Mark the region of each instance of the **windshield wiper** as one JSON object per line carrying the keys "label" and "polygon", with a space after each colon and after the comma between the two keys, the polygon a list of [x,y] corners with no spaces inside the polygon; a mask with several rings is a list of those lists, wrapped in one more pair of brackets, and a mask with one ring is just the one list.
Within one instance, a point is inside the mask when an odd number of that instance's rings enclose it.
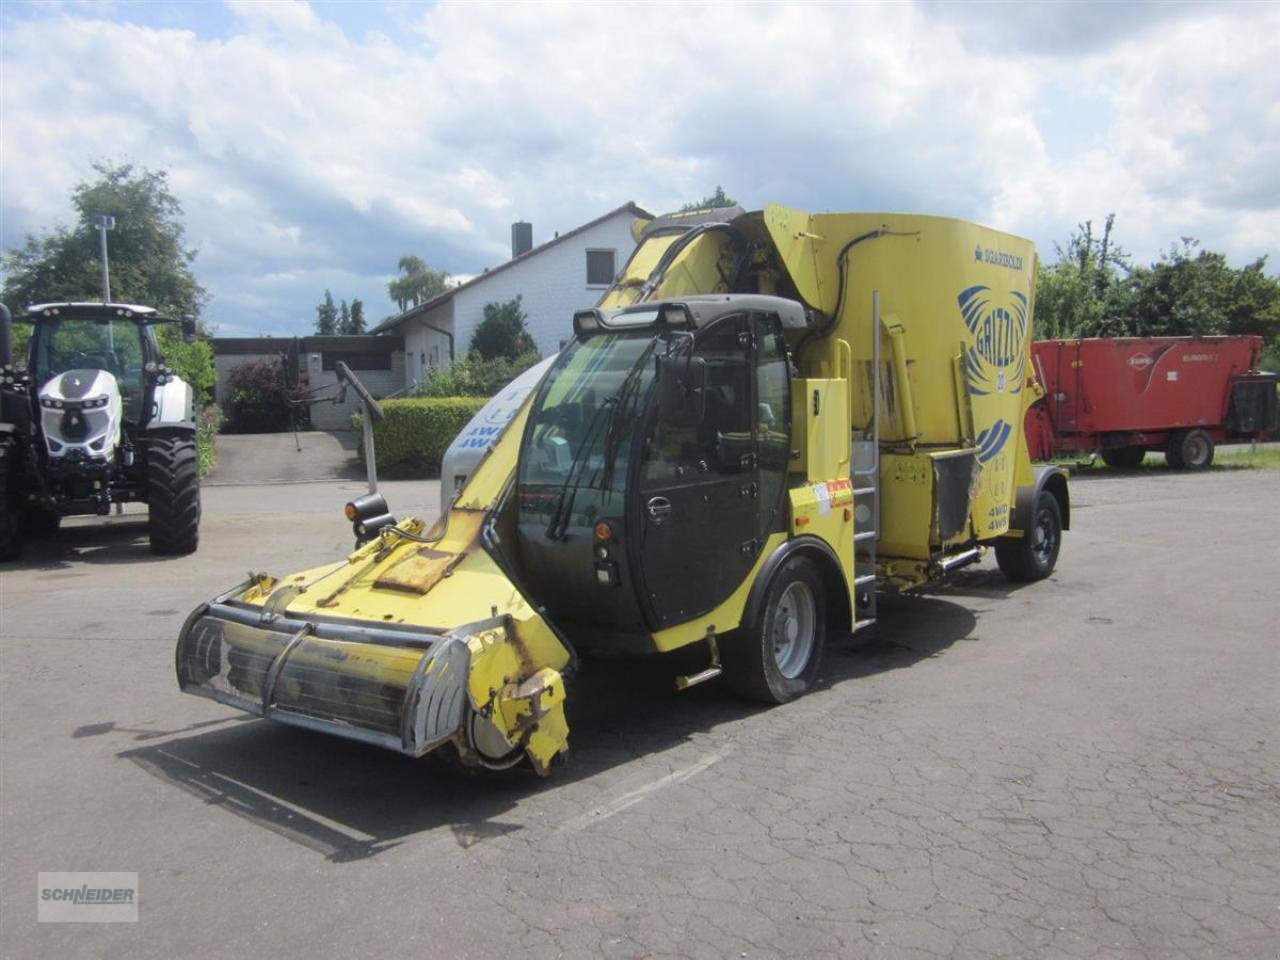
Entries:
{"label": "windshield wiper", "polygon": [[654,350],[658,342],[656,337],[645,349],[632,367],[615,397],[616,403],[611,416],[605,438],[604,458],[601,481],[601,489],[606,490],[612,486],[613,476],[618,451],[623,433],[623,426],[627,424],[626,410],[643,373],[648,358]]}
{"label": "windshield wiper", "polygon": [[617,402],[617,397],[607,397],[596,410],[590,421],[582,442],[575,453],[565,480],[562,485],[556,507],[544,533],[550,539],[562,539],[570,521],[572,504],[586,471],[586,463],[602,423],[605,411],[614,407]]}

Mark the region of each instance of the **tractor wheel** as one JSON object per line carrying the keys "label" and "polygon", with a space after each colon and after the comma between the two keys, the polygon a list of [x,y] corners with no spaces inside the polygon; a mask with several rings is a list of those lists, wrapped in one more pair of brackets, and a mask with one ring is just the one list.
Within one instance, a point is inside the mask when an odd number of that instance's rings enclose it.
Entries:
{"label": "tractor wheel", "polygon": [[29,536],[37,538],[45,538],[54,536],[60,528],[61,516],[54,512],[39,506],[28,505],[23,512],[22,519],[23,531]]}
{"label": "tractor wheel", "polygon": [[1118,469],[1134,469],[1141,465],[1145,457],[1146,451],[1143,447],[1118,447],[1117,448],[1103,449],[1100,454],[1104,462],[1110,467]]}
{"label": "tractor wheel", "polygon": [[785,561],[769,583],[762,611],[757,621],[726,638],[722,646],[721,655],[726,680],[735,692],[750,699],[778,704],[793,700],[808,691],[816,680],[820,668],[824,641],[826,608],[823,581],[813,561],[803,556],[795,556]]}
{"label": "tractor wheel", "polygon": [[1060,506],[1055,495],[1043,490],[1039,495],[1031,525],[1020,539],[997,540],[995,548],[997,565],[1009,580],[1021,582],[1030,582],[1045,579],[1053,572],[1061,545],[1063,527]]}
{"label": "tractor wheel", "polygon": [[1166,459],[1170,467],[1175,469],[1198,470],[1206,469],[1212,464],[1214,456],[1214,444],[1207,432],[1201,429],[1175,432],[1169,439],[1166,451]]}
{"label": "tractor wheel", "polygon": [[196,440],[192,434],[170,434],[149,438],[146,444],[146,476],[149,511],[149,533],[152,552],[158,554],[189,554],[197,550],[199,521],[201,511]]}
{"label": "tractor wheel", "polygon": [[13,453],[13,448],[0,450],[0,561],[16,560],[20,557],[22,550],[22,519],[21,502],[10,488],[10,475]]}

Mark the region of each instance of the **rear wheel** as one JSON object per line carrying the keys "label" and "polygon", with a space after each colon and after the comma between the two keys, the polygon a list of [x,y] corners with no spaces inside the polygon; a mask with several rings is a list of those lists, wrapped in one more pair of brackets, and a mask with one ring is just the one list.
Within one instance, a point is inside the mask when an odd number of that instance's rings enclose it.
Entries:
{"label": "rear wheel", "polygon": [[1176,432],[1170,436],[1165,454],[1169,466],[1175,469],[1200,470],[1206,469],[1212,464],[1214,456],[1214,445],[1212,439],[1207,432],[1201,429],[1193,429]]}
{"label": "rear wheel", "polygon": [[0,449],[0,561],[16,560],[20,557],[22,550],[22,518],[21,503],[10,483],[14,452],[10,445]]}
{"label": "rear wheel", "polygon": [[1101,450],[1101,457],[1108,466],[1119,469],[1133,469],[1142,464],[1146,454],[1145,448],[1139,447],[1119,447],[1117,448],[1105,449]]}
{"label": "rear wheel", "polygon": [[805,557],[796,556],[784,561],[768,586],[762,611],[756,622],[727,638],[722,646],[721,656],[727,682],[739,695],[769,703],[785,703],[805,693],[815,682],[820,667],[825,633],[825,597],[822,579],[813,561]]}
{"label": "rear wheel", "polygon": [[197,449],[194,436],[189,434],[173,434],[149,438],[146,447],[146,474],[149,510],[149,533],[152,552],[159,554],[188,554],[197,550],[200,513],[200,498]]}
{"label": "rear wheel", "polygon": [[1056,497],[1048,491],[1042,491],[1038,497],[1030,526],[1021,538],[997,541],[995,548],[997,564],[1007,578],[1014,581],[1029,582],[1045,579],[1053,572],[1061,545],[1062,527],[1061,509]]}

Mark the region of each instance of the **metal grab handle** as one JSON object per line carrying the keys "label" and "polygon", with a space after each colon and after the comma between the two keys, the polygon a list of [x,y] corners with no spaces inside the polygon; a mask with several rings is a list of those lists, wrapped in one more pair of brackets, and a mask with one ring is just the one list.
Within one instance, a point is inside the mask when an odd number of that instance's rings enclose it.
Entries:
{"label": "metal grab handle", "polygon": [[647,504],[647,510],[649,515],[656,525],[660,525],[670,516],[672,509],[670,501],[666,497],[658,496],[649,500]]}

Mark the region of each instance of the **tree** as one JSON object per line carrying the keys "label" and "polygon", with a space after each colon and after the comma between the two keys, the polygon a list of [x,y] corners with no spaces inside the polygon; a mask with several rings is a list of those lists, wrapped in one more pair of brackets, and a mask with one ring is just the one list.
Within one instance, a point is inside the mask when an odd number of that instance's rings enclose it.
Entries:
{"label": "tree", "polygon": [[1108,317],[1117,314],[1116,304],[1125,295],[1119,283],[1119,273],[1130,273],[1129,255],[1112,242],[1115,214],[1107,214],[1101,238],[1095,236],[1091,219],[1077,226],[1065,250],[1056,244],[1057,262],[1051,265],[1041,264],[1037,279],[1036,322],[1038,335],[1044,338],[1056,338],[1100,335]]}
{"label": "tree", "polygon": [[343,298],[339,311],[338,320],[336,326],[337,333],[344,335],[348,335],[351,322],[350,311],[347,301]]}
{"label": "tree", "polygon": [[331,336],[338,333],[338,311],[330,291],[326,288],[324,301],[316,307],[317,316],[315,327],[317,335],[326,336]]}
{"label": "tree", "polygon": [[346,328],[343,332],[348,335],[363,335],[366,331],[366,322],[364,316],[364,306],[362,301],[358,298],[354,298],[351,302],[349,320]]}
{"label": "tree", "polygon": [[410,307],[418,305],[445,291],[449,285],[449,273],[429,267],[423,260],[415,255],[406,255],[401,257],[398,263],[399,276],[388,283],[388,292],[391,299],[397,303],[399,310],[403,312]]}
{"label": "tree", "polygon": [[1180,246],[1174,245],[1149,267],[1136,269],[1130,279],[1129,332],[1140,336],[1239,333],[1257,333],[1273,343],[1280,334],[1280,279],[1265,275],[1265,256],[1240,269],[1230,267],[1221,253],[1198,249],[1199,241],[1183,236]]}
{"label": "tree", "polygon": [[1196,239],[1184,236],[1149,266],[1130,266],[1128,255],[1112,242],[1113,215],[1108,215],[1101,238],[1095,237],[1089,220],[1079,226],[1065,249],[1057,246],[1058,262],[1041,266],[1037,281],[1036,308],[1036,335],[1042,338],[1179,336],[1217,334],[1261,334],[1264,339],[1263,367],[1280,362],[1280,278],[1267,275],[1265,255],[1241,268],[1230,267],[1224,254],[1201,249]]}
{"label": "tree", "polygon": [[521,307],[521,295],[503,303],[487,303],[483,309],[483,319],[476,329],[471,340],[469,350],[483,359],[505,358],[513,360],[522,355],[536,350],[536,346],[525,325],[526,316]]}
{"label": "tree", "polygon": [[700,210],[736,206],[738,201],[726,195],[722,187],[717,185],[715,192],[699,201],[687,203],[680,207],[679,212],[688,212]]}
{"label": "tree", "polygon": [[6,251],[1,261],[4,273],[3,300],[16,309],[37,302],[96,299],[102,295],[99,236],[94,217],[105,214],[115,218],[115,229],[108,236],[111,293],[114,302],[146,304],[169,316],[198,315],[210,296],[196,280],[190,267],[197,253],[184,245],[181,203],[170,191],[166,172],[135,168],[132,164],[97,161],[92,166],[98,179],[78,183],[71,192],[71,203],[77,217],[73,227],[57,227],[44,236],[27,235],[19,247]]}
{"label": "tree", "polygon": [[[39,302],[99,299],[102,292],[99,233],[94,220],[99,214],[115,217],[115,229],[107,235],[112,301],[150,306],[168,317],[198,316],[210,295],[196,280],[190,267],[197,253],[185,246],[181,204],[169,189],[166,172],[135,168],[132,164],[97,161],[92,166],[98,179],[77,183],[69,197],[77,218],[74,227],[57,227],[43,236],[26,235],[20,247],[6,251],[0,261],[5,277],[0,299],[15,309]],[[187,345],[175,325],[160,325],[155,330],[167,364],[204,399],[216,380],[211,348],[203,340]],[[26,332],[26,325],[19,325],[14,333]]]}

